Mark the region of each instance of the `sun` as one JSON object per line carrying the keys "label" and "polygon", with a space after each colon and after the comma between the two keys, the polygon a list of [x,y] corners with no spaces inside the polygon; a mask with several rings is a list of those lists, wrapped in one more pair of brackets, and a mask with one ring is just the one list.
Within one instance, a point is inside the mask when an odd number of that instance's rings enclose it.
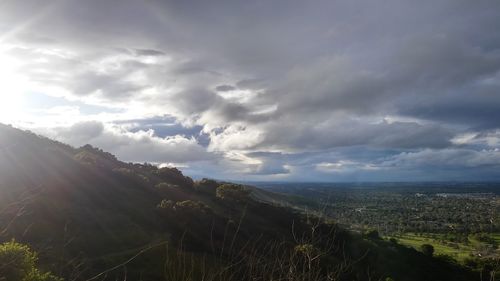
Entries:
{"label": "sun", "polygon": [[22,118],[22,105],[27,89],[27,81],[18,70],[22,63],[18,60],[5,54],[0,49],[0,122],[5,123],[11,123]]}

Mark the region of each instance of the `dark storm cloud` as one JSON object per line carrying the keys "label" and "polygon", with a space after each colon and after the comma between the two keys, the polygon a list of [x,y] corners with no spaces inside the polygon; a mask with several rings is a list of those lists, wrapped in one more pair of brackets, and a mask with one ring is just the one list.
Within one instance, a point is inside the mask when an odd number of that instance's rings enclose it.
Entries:
{"label": "dark storm cloud", "polygon": [[[465,171],[475,163],[474,169],[484,166],[491,167],[498,159],[494,151],[498,146],[500,109],[500,1],[439,0],[435,1],[319,1],[311,2],[294,0],[262,1],[145,1],[9,1],[2,4],[0,27],[3,40],[11,44],[10,55],[25,59],[22,71],[32,81],[65,89],[72,98],[93,98],[104,104],[120,103],[125,109],[134,109],[144,114],[134,126],[123,124],[135,133],[152,128],[158,136],[183,135],[201,143],[211,152],[226,155],[221,170],[260,175],[266,174],[295,176],[306,171],[316,178],[354,175],[364,178],[382,178],[397,169],[403,175],[422,175],[417,172],[406,174],[401,169],[423,170],[423,165],[409,165],[410,162],[425,163],[424,158],[446,167],[453,161],[456,173]],[[175,120],[145,121],[164,113]],[[213,168],[196,166],[214,173]],[[255,152],[279,154],[259,155]]]}
{"label": "dark storm cloud", "polygon": [[440,95],[431,96],[426,99],[417,100],[412,104],[405,103],[400,106],[398,110],[402,114],[424,119],[464,126],[482,130],[496,128],[500,128],[500,83],[490,85],[486,82],[480,82],[479,85],[468,85]]}
{"label": "dark storm cloud", "polygon": [[220,85],[215,88],[216,92],[217,91],[223,92],[235,90],[237,89],[233,86],[229,85]]}
{"label": "dark storm cloud", "polygon": [[269,85],[269,81],[267,81],[264,79],[252,78],[254,79],[247,79],[241,80],[236,83],[236,85],[238,88],[245,89],[260,90],[265,88]]}
{"label": "dark storm cloud", "polygon": [[416,167],[439,168],[443,169],[448,168],[458,168],[465,167],[470,168],[493,167],[500,167],[500,150],[482,150],[480,151],[468,149],[445,149],[437,151],[428,149],[416,152],[407,152],[391,157],[387,160],[381,163],[381,165],[393,167]]}
{"label": "dark storm cloud", "polygon": [[120,74],[113,75],[94,73],[96,72],[87,72],[76,75],[72,80],[72,84],[68,85],[68,87],[75,95],[82,96],[87,96],[95,93],[99,91],[106,97],[117,100],[128,98],[148,87],[144,85],[139,85],[123,80]]}
{"label": "dark storm cloud", "polygon": [[163,56],[166,54],[163,52],[158,50],[148,49],[135,49],[135,54],[141,56]]}

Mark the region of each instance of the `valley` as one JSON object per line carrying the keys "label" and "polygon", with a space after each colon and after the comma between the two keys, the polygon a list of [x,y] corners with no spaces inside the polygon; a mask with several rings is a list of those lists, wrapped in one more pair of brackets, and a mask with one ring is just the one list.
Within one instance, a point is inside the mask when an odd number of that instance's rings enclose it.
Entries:
{"label": "valley", "polygon": [[288,202],[297,208],[323,214],[327,218],[354,232],[363,233],[375,231],[384,239],[419,250],[425,244],[432,245],[436,254],[464,264],[472,264],[481,261],[491,261],[498,262],[500,258],[500,185],[496,183],[444,183],[292,183],[255,183],[263,189],[288,195]]}

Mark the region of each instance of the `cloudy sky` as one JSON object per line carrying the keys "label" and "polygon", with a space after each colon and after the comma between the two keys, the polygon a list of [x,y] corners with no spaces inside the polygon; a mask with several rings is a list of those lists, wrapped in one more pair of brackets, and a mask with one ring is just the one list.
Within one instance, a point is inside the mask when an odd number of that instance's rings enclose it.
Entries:
{"label": "cloudy sky", "polygon": [[286,0],[227,1],[125,0],[1,0],[0,5],[0,121],[29,129],[75,146],[89,143],[116,154],[123,161],[144,162],[178,166],[190,176],[245,180],[336,181],[491,180],[500,180],[500,1],[492,0],[407,0],[334,0],[320,1]]}

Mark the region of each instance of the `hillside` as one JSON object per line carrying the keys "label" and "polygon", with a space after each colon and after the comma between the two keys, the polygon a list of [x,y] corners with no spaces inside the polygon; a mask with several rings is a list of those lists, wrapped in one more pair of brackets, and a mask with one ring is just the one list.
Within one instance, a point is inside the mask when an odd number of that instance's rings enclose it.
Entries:
{"label": "hillside", "polygon": [[147,164],[123,163],[113,155],[88,145],[78,149],[10,126],[0,125],[0,242],[14,240],[28,245],[39,253],[41,266],[66,280],[125,280],[157,280],[387,280],[479,280],[478,275],[450,262],[445,258],[434,258],[398,244],[383,241],[373,234],[366,236],[351,233],[321,219],[261,201],[280,201],[284,197],[251,187],[208,180],[194,181],[174,168],[160,168]]}

